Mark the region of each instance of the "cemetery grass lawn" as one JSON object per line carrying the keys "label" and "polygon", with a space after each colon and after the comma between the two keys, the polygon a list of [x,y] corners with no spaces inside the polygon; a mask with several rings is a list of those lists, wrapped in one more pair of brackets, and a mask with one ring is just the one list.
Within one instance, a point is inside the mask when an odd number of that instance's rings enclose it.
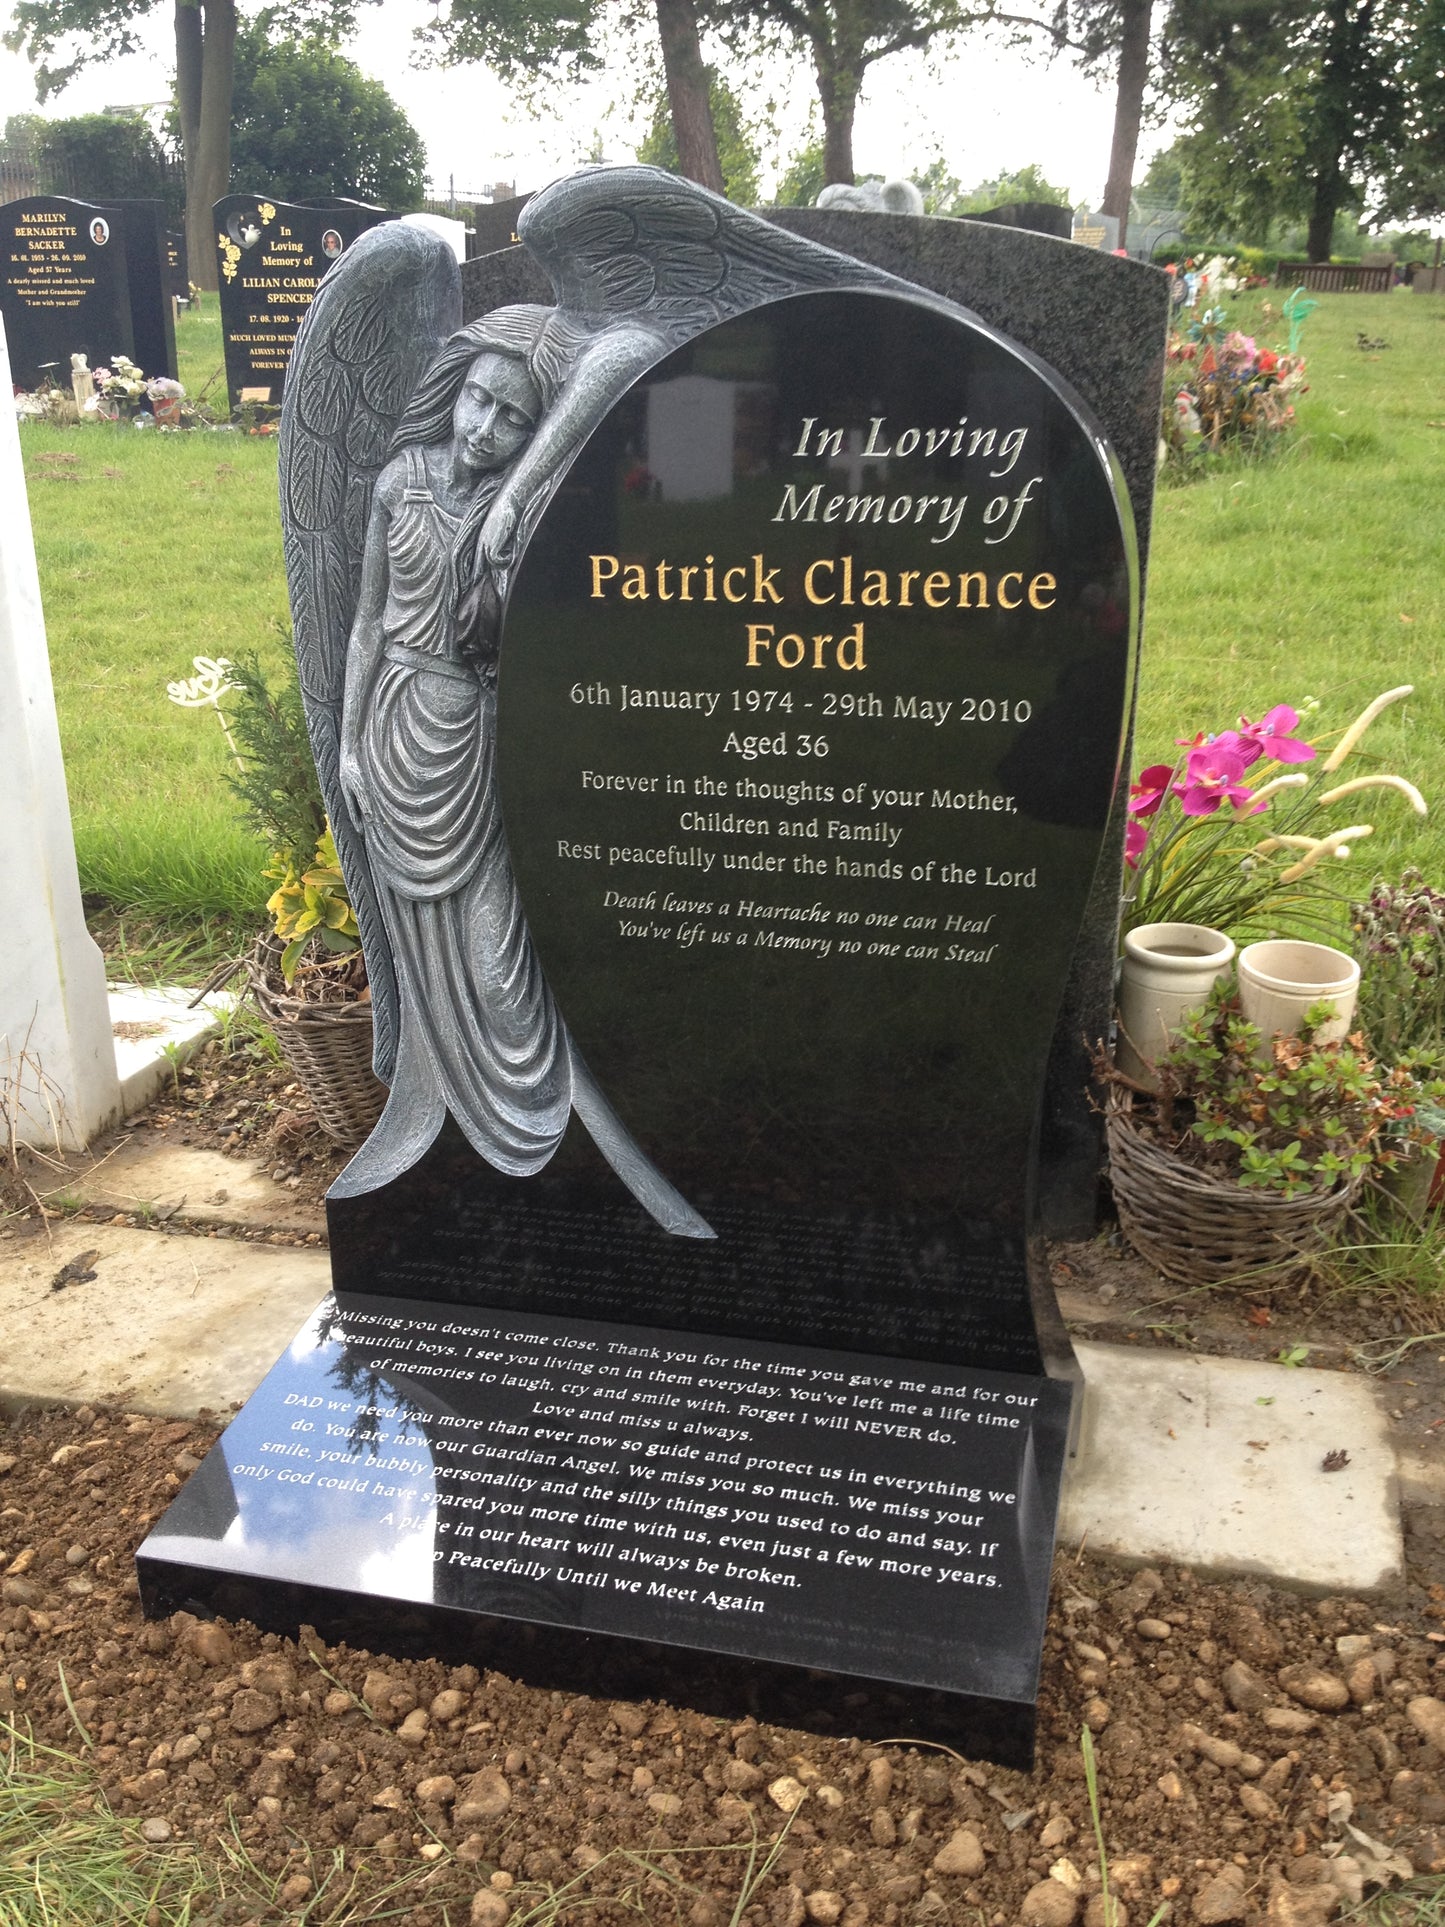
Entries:
{"label": "cemetery grass lawn", "polygon": [[[169,703],[165,685],[192,673],[192,658],[256,651],[277,667],[285,664],[287,611],[276,495],[276,440],[229,432],[164,435],[99,424],[68,429],[26,424],[22,441],[83,889],[89,894],[168,920],[198,920],[229,912],[257,922],[267,889],[259,875],[266,854],[238,821],[236,804],[223,779],[229,758],[214,714]],[[184,315],[181,339],[193,346]]]}
{"label": "cemetery grass lawn", "polygon": [[[1378,692],[1412,682],[1416,692],[1377,721],[1341,776],[1391,770],[1417,782],[1433,809],[1423,824],[1400,799],[1382,792],[1343,801],[1337,823],[1373,821],[1376,834],[1339,873],[1342,891],[1362,895],[1373,874],[1417,862],[1433,882],[1445,882],[1445,686],[1439,673],[1445,613],[1440,502],[1445,498],[1445,296],[1324,296],[1303,329],[1309,391],[1297,404],[1298,424],[1270,458],[1240,461],[1190,485],[1158,490],[1143,652],[1136,768],[1174,757],[1174,739],[1232,725],[1241,711],[1255,719],[1275,703],[1318,699],[1310,735],[1340,732]],[[1229,301],[1229,321],[1270,346],[1285,345],[1277,289]],[[1358,333],[1391,346],[1362,353]],[[1276,308],[1273,321],[1261,317],[1266,300]]]}
{"label": "cemetery grass lawn", "polygon": [[[1444,479],[1445,296],[1324,297],[1303,331],[1310,389],[1298,404],[1299,427],[1270,458],[1225,465],[1201,482],[1159,490],[1144,645],[1137,767],[1172,754],[1173,739],[1314,695],[1317,731],[1339,730],[1381,689],[1413,681],[1417,693],[1375,725],[1349,772],[1389,768],[1409,776],[1445,811],[1445,688],[1437,672],[1445,614],[1439,511]],[[280,667],[286,606],[276,495],[275,439],[198,433],[162,437],[96,427],[68,431],[26,426],[25,456],[83,883],[88,892],[181,927],[221,912],[260,922],[264,854],[237,822],[220,732],[210,716],[169,705],[164,684],[190,672],[191,658],[253,648]],[[1378,831],[1339,876],[1343,893],[1363,892],[1374,872],[1413,861],[1445,883],[1445,813],[1422,824],[1388,794],[1361,813]],[[202,312],[182,315],[177,340],[187,388],[199,387],[220,362],[220,317],[210,296]],[[1232,303],[1230,319],[1269,342],[1284,342],[1282,323],[1261,318],[1268,291]],[[1355,346],[1359,331],[1392,344],[1369,354]]]}

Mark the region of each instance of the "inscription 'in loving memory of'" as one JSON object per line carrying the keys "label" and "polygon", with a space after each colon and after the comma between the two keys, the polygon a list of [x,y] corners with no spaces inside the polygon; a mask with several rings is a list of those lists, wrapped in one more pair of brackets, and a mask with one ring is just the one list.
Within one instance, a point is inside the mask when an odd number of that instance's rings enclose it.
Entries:
{"label": "inscription 'in loving memory of'", "polygon": [[[999,1549],[1014,1533],[1011,1435],[1024,1431],[1037,1397],[1021,1383],[968,1376],[953,1384],[745,1355],[566,1337],[520,1337],[513,1331],[347,1312],[347,1327],[371,1370],[392,1380],[460,1381],[479,1388],[476,1414],[429,1411],[424,1426],[403,1405],[295,1391],[285,1394],[286,1426],[231,1475],[366,1496],[381,1507],[374,1524],[399,1536],[436,1524],[435,1562],[465,1571],[583,1586],[734,1613],[758,1613],[830,1572],[937,1586],[999,1588]],[[840,1435],[953,1450],[932,1477],[828,1462],[817,1450]],[[987,1474],[968,1476],[974,1458],[987,1460]]]}

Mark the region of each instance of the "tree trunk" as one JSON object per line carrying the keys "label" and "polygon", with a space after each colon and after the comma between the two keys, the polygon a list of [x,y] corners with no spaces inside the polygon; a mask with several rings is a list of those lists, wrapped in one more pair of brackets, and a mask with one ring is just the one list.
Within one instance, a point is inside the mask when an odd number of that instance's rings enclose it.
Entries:
{"label": "tree trunk", "polygon": [[215,290],[219,284],[212,204],[229,191],[230,129],[237,16],[235,0],[177,0],[175,15],[178,89],[186,182],[186,235],[190,278],[201,288]]}
{"label": "tree trunk", "polygon": [[1118,219],[1118,247],[1126,247],[1133,175],[1148,71],[1152,0],[1123,0],[1120,12],[1121,38],[1117,80],[1116,107],[1108,179],[1101,211]]}
{"label": "tree trunk", "polygon": [[855,178],[853,156],[853,128],[859,85],[859,76],[840,61],[834,47],[814,42],[814,63],[824,124],[824,185],[840,184],[853,185]]}
{"label": "tree trunk", "polygon": [[174,14],[177,71],[177,98],[187,199],[185,225],[189,275],[197,285],[206,285],[201,276],[202,264],[214,247],[208,208],[203,223],[195,224],[189,188],[195,176],[200,139],[203,48],[201,11],[197,0],[176,0]]}
{"label": "tree trunk", "polygon": [[708,80],[702,58],[693,0],[656,0],[656,12],[670,109],[682,175],[720,194],[725,191],[709,100]]}
{"label": "tree trunk", "polygon": [[1335,165],[1323,167],[1314,180],[1307,236],[1307,257],[1309,261],[1328,263],[1331,257],[1333,234],[1336,217],[1343,197],[1344,183],[1340,167]]}

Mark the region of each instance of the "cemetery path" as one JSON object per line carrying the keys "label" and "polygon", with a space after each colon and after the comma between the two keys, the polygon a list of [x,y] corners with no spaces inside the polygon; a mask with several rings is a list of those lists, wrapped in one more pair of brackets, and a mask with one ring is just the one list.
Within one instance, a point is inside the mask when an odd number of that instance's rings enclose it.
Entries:
{"label": "cemetery path", "polygon": [[505,1917],[493,1894],[520,1920],[546,1887],[577,1881],[559,1921],[724,1923],[741,1881],[741,1844],[775,1836],[803,1791],[774,1870],[743,1917],[757,1927],[893,1927],[916,1922],[1071,1923],[1099,1893],[1079,1739],[1086,1720],[1095,1734],[1112,1885],[1138,1923],[1168,1898],[1182,1919],[1306,1927],[1325,1922],[1369,1875],[1445,1875],[1445,1587],[1439,1580],[1445,1512],[1416,1515],[1407,1581],[1387,1603],[1336,1596],[1315,1602],[1256,1583],[1209,1582],[1179,1567],[1128,1572],[1084,1551],[1059,1554],[1043,1669],[1038,1767],[1022,1775],[905,1744],[864,1745],[845,1734],[812,1734],[607,1698],[532,1691],[500,1675],[263,1636],[244,1624],[141,1620],[129,1558],[136,1541],[195,1467],[214,1435],[210,1424],[83,1408],[22,1412],[0,1430],[0,1713],[76,1757],[158,1853],[215,1841],[231,1817],[250,1856],[289,1897],[258,1911],[253,1895],[235,1921],[297,1919],[339,1847],[373,1889],[407,1875],[400,1917],[417,1927]]}

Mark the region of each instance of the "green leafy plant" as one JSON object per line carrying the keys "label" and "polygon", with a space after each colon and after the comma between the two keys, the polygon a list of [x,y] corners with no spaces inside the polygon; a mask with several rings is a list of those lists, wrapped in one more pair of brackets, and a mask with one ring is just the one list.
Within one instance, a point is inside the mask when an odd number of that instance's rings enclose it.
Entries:
{"label": "green leafy plant", "polygon": [[315,943],[333,957],[354,957],[360,950],[359,931],[329,824],[318,839],[312,862],[299,872],[291,859],[278,855],[263,874],[278,884],[265,906],[273,919],[275,934],[283,945],[280,966],[286,985],[292,986],[308,947]]}
{"label": "green leafy plant", "polygon": [[1258,1028],[1243,1018],[1233,984],[1217,984],[1203,1010],[1185,1015],[1175,1042],[1155,1063],[1159,1087],[1151,1121],[1160,1142],[1176,1156],[1211,1174],[1253,1188],[1292,1197],[1358,1180],[1374,1165],[1392,1167],[1401,1149],[1419,1134],[1421,1110],[1445,1100],[1445,1080],[1420,1075],[1403,1064],[1380,1070],[1357,1032],[1343,1042],[1319,1043],[1316,1034],[1334,1014],[1328,1002],[1312,1006],[1299,1036],[1277,1036],[1267,1045]]}
{"label": "green leafy plant", "polygon": [[1426,885],[1419,870],[1406,867],[1395,885],[1377,880],[1367,900],[1351,907],[1356,957],[1361,966],[1358,1015],[1375,1051],[1396,1062],[1412,1054],[1445,1055],[1445,894]]}
{"label": "green leafy plant", "polygon": [[238,770],[226,779],[242,804],[246,820],[264,838],[276,857],[298,871],[307,867],[327,827],[299,687],[294,681],[272,682],[254,653],[243,653],[226,664],[225,709]]}

